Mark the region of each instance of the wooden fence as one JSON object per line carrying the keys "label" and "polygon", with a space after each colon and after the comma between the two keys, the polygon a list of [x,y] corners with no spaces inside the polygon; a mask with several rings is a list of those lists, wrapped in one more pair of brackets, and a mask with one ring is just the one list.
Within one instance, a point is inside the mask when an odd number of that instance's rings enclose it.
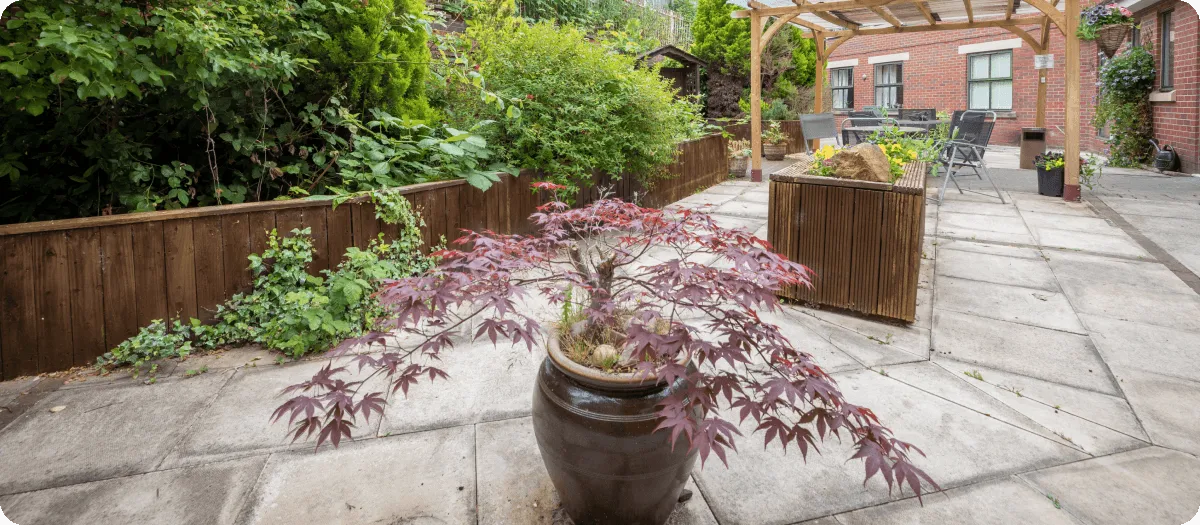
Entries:
{"label": "wooden fence", "polygon": [[[328,200],[274,201],[0,226],[0,374],[4,379],[92,364],[96,358],[153,320],[177,316],[211,318],[210,308],[247,289],[252,280],[246,256],[263,251],[269,229],[289,232],[294,228],[311,228],[315,251],[312,274],[335,266],[348,246],[364,247],[377,233],[393,233],[396,227],[375,219],[373,204],[361,199],[333,208]],[[443,236],[452,241],[462,228],[522,234],[532,228],[527,219],[539,202],[529,185],[536,177],[524,173],[519,177],[506,177],[484,193],[460,181],[426,183],[397,189],[411,201],[427,223],[421,232],[427,246]],[[629,176],[614,184],[615,196],[630,199],[637,193],[643,205],[662,206],[728,178],[725,142],[719,135],[681,143],[678,160],[667,168],[672,177],[657,181],[647,192]]]}
{"label": "wooden fence", "polygon": [[[796,121],[780,121],[781,125],[781,129],[788,138],[786,154],[798,153],[806,151],[803,134],[800,123],[797,119]],[[749,140],[750,136],[750,123],[723,125],[724,130],[732,135],[732,139],[737,140]],[[764,131],[769,124],[769,122],[764,121]]]}

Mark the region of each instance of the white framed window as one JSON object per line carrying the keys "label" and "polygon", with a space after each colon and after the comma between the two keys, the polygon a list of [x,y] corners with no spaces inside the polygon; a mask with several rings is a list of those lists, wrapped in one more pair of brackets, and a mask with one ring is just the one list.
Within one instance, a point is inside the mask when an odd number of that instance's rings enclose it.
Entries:
{"label": "white framed window", "polygon": [[1001,51],[1000,52],[973,54],[968,56],[968,105],[971,110],[987,110],[1008,111],[1012,109],[1013,90],[1012,77],[1012,51]]}
{"label": "white framed window", "polygon": [[844,109],[852,109],[854,106],[853,67],[838,68],[830,69],[830,82],[832,94],[833,109],[837,110]]}

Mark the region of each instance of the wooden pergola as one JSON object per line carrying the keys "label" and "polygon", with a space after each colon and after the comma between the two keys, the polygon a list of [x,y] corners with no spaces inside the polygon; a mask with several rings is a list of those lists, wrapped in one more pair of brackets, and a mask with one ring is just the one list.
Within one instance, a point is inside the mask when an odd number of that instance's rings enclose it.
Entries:
{"label": "wooden pergola", "polygon": [[[1065,200],[1079,199],[1080,93],[1080,44],[1075,34],[1080,12],[1080,0],[1060,0],[1047,0],[745,0],[745,9],[736,11],[731,15],[736,18],[749,18],[751,31],[751,103],[752,181],[762,181],[761,132],[761,57],[772,37],[789,24],[803,29],[806,37],[814,39],[817,51],[815,108],[823,108],[827,59],[837,48],[855,36],[972,29],[997,27],[1006,29],[1020,38],[1038,54],[1048,54],[1052,26],[1065,37],[1065,91]],[[1040,68],[1035,121],[1037,127],[1045,127],[1047,83],[1047,70]],[[1035,25],[1039,28],[1032,34],[1024,28]]]}

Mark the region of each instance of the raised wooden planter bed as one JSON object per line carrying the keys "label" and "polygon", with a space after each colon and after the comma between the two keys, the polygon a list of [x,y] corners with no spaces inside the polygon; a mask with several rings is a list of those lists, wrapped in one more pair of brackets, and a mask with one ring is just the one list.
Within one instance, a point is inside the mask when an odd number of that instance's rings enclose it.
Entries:
{"label": "raised wooden planter bed", "polygon": [[783,297],[911,322],[915,319],[917,290],[924,231],[925,185],[926,163],[918,162],[906,164],[904,176],[894,184],[840,179],[806,175],[808,164],[802,161],[770,176],[769,239],[778,253],[811,269],[814,275],[812,288],[791,286],[780,293]]}

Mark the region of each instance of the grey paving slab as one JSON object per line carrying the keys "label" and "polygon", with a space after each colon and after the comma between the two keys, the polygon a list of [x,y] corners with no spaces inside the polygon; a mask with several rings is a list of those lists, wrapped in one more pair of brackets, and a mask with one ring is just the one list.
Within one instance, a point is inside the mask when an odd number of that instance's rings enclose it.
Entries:
{"label": "grey paving slab", "polygon": [[711,212],[716,207],[735,198],[739,194],[736,192],[727,192],[705,191],[685,198],[675,202],[666,207],[668,209],[680,208],[699,209],[706,207],[703,211]]}
{"label": "grey paving slab", "polygon": [[1045,260],[994,255],[950,249],[945,249],[940,253],[936,262],[936,270],[938,275],[993,283],[1019,286],[1057,292],[1058,286],[1053,272]]}
{"label": "grey paving slab", "polygon": [[1067,513],[1055,507],[1052,501],[1013,477],[981,483],[926,496],[923,504],[914,498],[838,515],[835,519],[842,525],[940,525],[969,523],[979,525],[1009,525],[1021,523],[1055,525],[1076,525]]}
{"label": "grey paving slab", "polygon": [[723,203],[716,208],[713,213],[737,217],[744,217],[760,219],[766,219],[768,214],[768,203],[766,199],[759,200],[743,199],[739,196],[733,200]]}
{"label": "grey paving slab", "polygon": [[39,377],[26,377],[8,381],[0,382],[0,411],[6,410],[17,401],[19,397],[23,395],[40,382],[43,379]]}
{"label": "grey paving slab", "polygon": [[928,329],[932,329],[934,301],[933,285],[927,287],[919,287],[917,293],[917,306],[913,326]]}
{"label": "grey paving slab", "polygon": [[323,448],[318,451],[293,451],[273,454],[266,464],[238,522],[244,524],[347,523],[474,523],[476,518],[474,431],[471,425],[414,434],[343,444],[339,449]]}
{"label": "grey paving slab", "polygon": [[963,251],[971,253],[984,254],[1036,260],[1044,260],[1042,252],[1036,248],[1030,247],[1012,246],[1000,244],[991,244],[954,239],[939,239],[935,241],[938,249]]}
{"label": "grey paving slab", "polygon": [[1070,304],[1063,294],[1034,289],[940,276],[937,281],[935,310],[941,309],[991,318],[1081,334],[1085,333]]}
{"label": "grey paving slab", "polygon": [[778,326],[780,333],[790,341],[795,349],[809,353],[823,369],[828,372],[848,370],[862,368],[863,365],[831,343],[827,337],[810,328],[809,321],[798,317],[804,314],[785,307],[781,312],[759,312],[763,321]]}
{"label": "grey paving slab", "polygon": [[[949,359],[938,359],[935,364],[964,378],[967,372],[983,375],[983,382],[996,387],[1001,390],[984,389],[998,398],[1009,401],[1008,405],[1032,417],[1022,404],[1014,401],[1033,402],[1105,427],[1142,441],[1149,441],[1130,405],[1120,393],[1108,394],[1077,388],[1059,383]],[[968,383],[981,387],[979,380],[971,378]],[[1020,392],[1020,397],[1014,394]]]}
{"label": "grey paving slab", "polygon": [[939,223],[937,235],[942,238],[950,238],[981,242],[988,242],[1003,243],[1032,246],[1036,244],[1032,235],[1028,232],[1016,233],[998,232],[943,224]]}
{"label": "grey paving slab", "polygon": [[[901,438],[923,449],[928,456],[918,463],[946,489],[982,480],[1085,458],[1086,454],[870,371],[856,371],[833,375],[850,402],[869,407]],[[901,497],[896,491],[889,497],[886,485],[877,478],[863,486],[861,463],[845,461],[851,455],[849,442],[826,441],[820,455],[810,455],[806,464],[793,449],[787,457],[776,444],[765,448],[758,445],[759,436],[749,436],[741,440],[740,453],[730,458],[728,470],[717,464],[709,465],[695,475],[720,523],[793,523],[856,509]],[[741,429],[747,434],[753,429],[751,422]]]}
{"label": "grey paving slab", "polygon": [[[164,380],[153,385],[128,384],[61,390],[51,393],[0,432],[0,494],[9,494],[145,472],[154,470],[182,436],[193,419],[209,403],[229,377],[229,372],[206,374],[197,378]],[[61,412],[51,413],[49,408],[66,406]]]}
{"label": "grey paving slab", "polygon": [[[1004,404],[1027,417],[1072,445],[1092,455],[1103,455],[1142,447],[1149,444],[1149,439],[1139,432],[1137,437],[1129,435],[1055,407],[1055,398],[1041,395],[1037,398],[1025,391],[1029,384],[1025,378],[980,367],[964,366],[960,363],[940,360],[938,364],[959,373],[972,386],[979,389]],[[966,377],[964,371],[981,376],[982,380]],[[1124,413],[1132,418],[1132,410],[1123,406]]]}
{"label": "grey paving slab", "polygon": [[944,362],[940,361],[935,364],[927,362],[914,363],[888,367],[880,369],[887,377],[987,416],[1004,422],[1049,440],[1074,448],[1079,448],[1019,411],[1010,407],[983,390],[974,386],[974,380],[964,375],[961,371],[945,366]]}
{"label": "grey paving slab", "polygon": [[1149,253],[1123,232],[1116,234],[1100,234],[1043,227],[1034,229],[1038,243],[1042,246],[1129,257],[1152,259]]}
{"label": "grey paving slab", "polygon": [[1128,286],[1135,286],[1147,291],[1163,292],[1189,295],[1195,293],[1190,288],[1163,264],[1151,261],[1127,260],[1081,253],[1061,252],[1048,252],[1047,257],[1050,265],[1060,280],[1082,283],[1101,284],[1118,284]]}
{"label": "grey paving slab", "polygon": [[921,351],[911,338],[904,338],[905,342],[917,347],[911,350],[898,343],[899,339],[893,334],[890,338],[885,332],[877,336],[862,333],[812,316],[807,318],[796,316],[796,320],[802,323],[838,350],[849,356],[862,365],[872,367],[927,360],[927,353],[916,353]]}
{"label": "grey paving slab", "polygon": [[380,435],[397,434],[478,422],[525,416],[530,413],[533,389],[537,370],[545,355],[539,346],[530,351],[524,345],[516,346],[503,342],[495,347],[489,342],[462,346],[442,353],[442,360],[436,366],[450,375],[449,379],[418,385],[410,389],[407,397],[393,398],[385,412],[385,417],[379,431]]}
{"label": "grey paving slab", "polygon": [[1200,220],[1200,206],[1195,202],[1175,202],[1156,199],[1143,199],[1125,198],[1105,195],[1100,198],[1114,210],[1132,221],[1131,216],[1138,216]]}
{"label": "grey paving slab", "polygon": [[935,309],[933,335],[934,359],[946,358],[1114,395],[1120,392],[1107,375],[1101,357],[1087,336],[944,310]]}
{"label": "grey paving slab", "polygon": [[1127,220],[1147,237],[1194,273],[1200,274],[1200,219],[1182,219],[1150,216],[1126,215]]}
{"label": "grey paving slab", "polygon": [[1060,284],[1077,311],[1082,314],[1091,314],[1111,318],[1138,322],[1200,333],[1200,295],[1193,293],[1175,293],[1159,291],[1140,285],[1099,282],[1073,278],[1059,278]]}
{"label": "grey paving slab", "polygon": [[1021,213],[1027,224],[1036,235],[1038,228],[1045,228],[1108,235],[1118,235],[1122,233],[1120,229],[1103,218],[1046,213],[1031,211]]}
{"label": "grey paving slab", "polygon": [[1155,447],[1141,449],[1021,475],[1044,494],[1056,499],[1064,509],[1084,522],[1098,525],[1117,524],[1173,525],[1185,523],[1196,515],[1200,500],[1200,460],[1186,454]]}
{"label": "grey paving slab", "polygon": [[998,202],[974,202],[952,201],[948,200],[943,202],[941,206],[928,206],[927,209],[934,209],[942,212],[961,213],[979,215],[986,215],[1019,218],[1020,216],[1017,210],[1011,203],[1005,204],[1001,204]]}
{"label": "grey paving slab", "polygon": [[268,457],[264,455],[186,468],[153,472],[1,497],[0,504],[9,520],[25,525],[163,524],[198,525],[234,523]]}
{"label": "grey paving slab", "polygon": [[740,182],[741,181],[729,181],[709,188],[697,195],[709,194],[730,195],[738,195],[748,190],[753,185]]}
{"label": "grey paving slab", "polygon": [[[254,368],[238,370],[221,389],[213,402],[198,414],[188,431],[163,463],[164,467],[174,467],[293,448],[313,446],[304,442],[294,443],[288,434],[287,419],[272,424],[270,418],[276,408],[287,399],[281,394],[285,388],[308,380],[322,368],[328,365],[328,360],[280,365],[266,364]],[[360,421],[351,433],[355,438],[374,437],[380,420],[376,417],[372,422]],[[365,392],[385,391],[384,381],[374,380],[364,386]],[[350,358],[334,360],[334,366],[349,366]],[[366,376],[368,372],[344,376],[348,380],[357,380]]]}
{"label": "grey paving slab", "polygon": [[713,217],[715,223],[720,227],[728,229],[741,229],[750,232],[754,232],[766,225],[765,216],[761,218],[743,217],[737,217],[726,215],[714,214]]}
{"label": "grey paving slab", "polygon": [[975,230],[1014,235],[1030,233],[1025,224],[1019,217],[1015,217],[953,212],[942,210],[939,214],[939,233],[942,229],[949,228]]}
{"label": "grey paving slab", "polygon": [[1200,333],[1185,331],[1085,314],[1080,314],[1081,318],[1091,334],[1091,338],[1106,362],[1111,365],[1176,376],[1200,382]]}
{"label": "grey paving slab", "polygon": [[1167,375],[1113,366],[1112,370],[1131,405],[1154,444],[1184,451],[1194,455],[1200,455],[1200,383]]}
{"label": "grey paving slab", "polygon": [[1021,212],[1035,212],[1087,217],[1095,216],[1094,211],[1085,203],[1069,203],[1057,198],[1017,193],[1013,193],[1015,205]]}
{"label": "grey paving slab", "polygon": [[930,331],[924,328],[899,322],[883,321],[843,312],[799,307],[792,307],[796,312],[814,317],[825,322],[851,331],[861,335],[877,345],[898,349],[920,357],[928,357],[930,345]]}
{"label": "grey paving slab", "polygon": [[[477,425],[477,453],[479,493],[478,497],[479,523],[514,524],[550,524],[560,501],[542,462],[533,432],[531,419],[527,417]],[[716,521],[701,492],[690,479],[686,488],[692,490],[693,498],[677,506],[667,525],[716,525]]]}

